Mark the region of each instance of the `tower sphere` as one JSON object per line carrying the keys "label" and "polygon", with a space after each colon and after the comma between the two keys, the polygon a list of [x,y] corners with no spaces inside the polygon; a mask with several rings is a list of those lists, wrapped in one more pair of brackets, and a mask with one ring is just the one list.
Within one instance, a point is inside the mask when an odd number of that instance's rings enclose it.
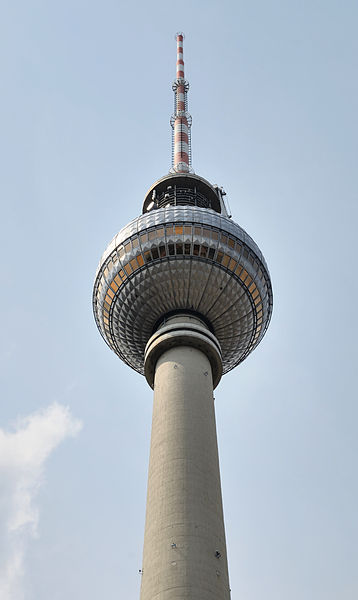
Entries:
{"label": "tower sphere", "polygon": [[272,290],[269,272],[263,255],[251,237],[227,215],[222,196],[222,190],[200,177],[189,172],[182,173],[174,172],[158,180],[148,191],[143,204],[143,214],[133,220],[114,237],[101,258],[96,274],[93,296],[93,306],[96,322],[102,336],[113,351],[127,364],[144,375],[144,357],[146,344],[156,330],[168,317],[181,312],[201,318],[217,339],[221,347],[223,373],[227,372],[243,361],[262,339],[270,321],[272,310]]}

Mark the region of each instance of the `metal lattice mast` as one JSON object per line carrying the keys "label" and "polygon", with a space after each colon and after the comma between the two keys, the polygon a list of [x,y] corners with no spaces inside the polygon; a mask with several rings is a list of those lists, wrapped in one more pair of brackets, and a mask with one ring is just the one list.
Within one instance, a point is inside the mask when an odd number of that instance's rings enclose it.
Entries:
{"label": "metal lattice mast", "polygon": [[174,113],[171,118],[170,122],[172,127],[172,167],[171,171],[178,173],[193,172],[191,166],[191,130],[192,118],[188,111],[188,106],[187,93],[189,89],[189,83],[185,79],[184,71],[183,46],[184,34],[180,32],[176,34],[177,48],[176,79],[173,83],[172,88],[174,92]]}

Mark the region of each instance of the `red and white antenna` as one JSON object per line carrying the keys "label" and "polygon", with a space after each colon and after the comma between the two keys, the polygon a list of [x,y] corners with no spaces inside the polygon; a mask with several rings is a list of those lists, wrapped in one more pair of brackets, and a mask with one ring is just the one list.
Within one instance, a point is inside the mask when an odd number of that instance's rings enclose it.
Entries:
{"label": "red and white antenna", "polygon": [[172,127],[172,165],[171,172],[181,173],[192,172],[191,163],[191,130],[192,118],[188,111],[187,93],[189,89],[189,84],[185,79],[184,72],[183,45],[184,35],[181,31],[176,34],[177,48],[176,79],[173,83],[172,88],[174,92],[174,113],[171,118],[170,122]]}

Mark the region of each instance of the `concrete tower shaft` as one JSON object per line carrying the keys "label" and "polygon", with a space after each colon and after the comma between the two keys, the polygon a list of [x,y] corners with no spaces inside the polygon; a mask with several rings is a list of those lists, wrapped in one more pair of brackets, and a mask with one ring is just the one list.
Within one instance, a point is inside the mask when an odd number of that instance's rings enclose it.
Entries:
{"label": "concrete tower shaft", "polygon": [[213,372],[217,385],[221,372],[221,360],[218,342],[201,320],[185,315],[169,318],[148,343],[145,360],[146,376],[151,379],[154,365],[154,399],[143,561],[141,600],[170,600],[179,599],[202,600],[228,600],[230,596],[217,443],[213,394]]}

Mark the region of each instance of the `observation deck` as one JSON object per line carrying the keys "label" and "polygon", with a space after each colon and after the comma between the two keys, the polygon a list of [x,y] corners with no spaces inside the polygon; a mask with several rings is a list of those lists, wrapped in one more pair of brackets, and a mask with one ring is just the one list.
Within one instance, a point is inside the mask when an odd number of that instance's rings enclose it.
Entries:
{"label": "observation deck", "polygon": [[209,208],[221,214],[224,208],[218,186],[213,186],[205,179],[197,175],[184,173],[182,174],[177,173],[164,176],[153,184],[148,191],[143,204],[143,214],[156,208],[164,208],[168,206],[196,206],[202,208]]}
{"label": "observation deck", "polygon": [[115,236],[102,257],[97,271],[93,296],[93,307],[97,325],[105,341],[120,358],[138,372],[144,374],[144,352],[148,340],[166,318],[178,312],[192,313],[203,319],[218,340],[222,352],[223,374],[244,360],[263,338],[269,323],[272,311],[272,291],[269,273],[263,255],[251,237],[237,224],[227,217],[219,190],[204,179],[192,174],[176,174],[163,177],[150,188],[143,203],[143,214],[132,221]]}

